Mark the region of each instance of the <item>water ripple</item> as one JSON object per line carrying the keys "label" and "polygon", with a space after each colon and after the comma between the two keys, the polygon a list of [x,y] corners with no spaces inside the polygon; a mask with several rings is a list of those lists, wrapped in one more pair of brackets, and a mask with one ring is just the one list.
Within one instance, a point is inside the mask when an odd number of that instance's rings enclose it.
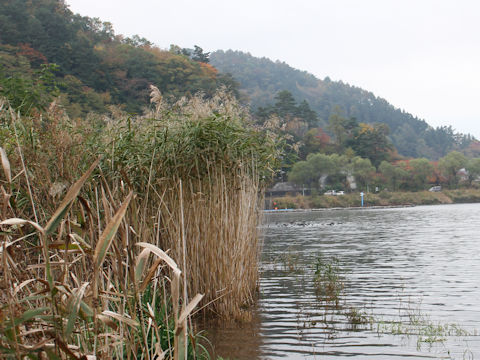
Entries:
{"label": "water ripple", "polygon": [[[427,316],[433,324],[454,323],[470,332],[480,328],[480,249],[478,245],[480,230],[480,205],[474,204],[363,210],[343,210],[297,213],[268,213],[263,227],[264,245],[261,265],[260,296],[255,327],[250,340],[240,335],[243,347],[255,346],[255,355],[232,351],[222,356],[239,359],[261,358],[266,359],[337,359],[347,357],[356,359],[461,358],[471,356],[480,357],[480,338],[476,336],[449,336],[446,342],[429,347],[424,344],[419,348],[416,336],[391,335],[379,330],[379,321],[394,321],[401,322],[412,316]],[[344,278],[345,289],[338,306],[332,306],[317,298],[312,280],[315,262],[320,253],[323,259],[337,258]],[[349,308],[354,308],[369,316],[375,317],[375,323],[354,327],[344,314]],[[222,340],[238,349],[233,329],[229,338]]]}

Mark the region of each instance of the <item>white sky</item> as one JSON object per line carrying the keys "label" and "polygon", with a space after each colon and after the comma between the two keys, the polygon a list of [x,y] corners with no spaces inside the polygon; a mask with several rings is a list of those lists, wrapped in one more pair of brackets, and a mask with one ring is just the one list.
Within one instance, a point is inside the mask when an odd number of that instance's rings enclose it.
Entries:
{"label": "white sky", "polygon": [[423,119],[433,126],[452,125],[454,129],[480,137],[480,1],[473,0],[238,0],[104,0],[66,0],[73,12],[111,22],[117,34],[129,36],[137,34],[166,49],[172,44],[190,48],[197,45],[208,51],[233,49],[248,52],[255,56],[284,61],[294,68],[307,71],[322,79],[326,76],[364,88],[385,99],[395,106]]}

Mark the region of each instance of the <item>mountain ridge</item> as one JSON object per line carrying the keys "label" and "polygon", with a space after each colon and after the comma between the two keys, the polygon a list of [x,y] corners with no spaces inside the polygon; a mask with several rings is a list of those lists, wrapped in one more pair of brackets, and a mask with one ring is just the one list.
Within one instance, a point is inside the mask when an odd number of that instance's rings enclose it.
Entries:
{"label": "mountain ridge", "polygon": [[210,54],[210,63],[221,72],[231,74],[240,84],[240,91],[248,97],[250,105],[254,110],[271,104],[279,91],[288,90],[298,102],[306,100],[319,117],[318,126],[325,128],[331,115],[336,107],[340,108],[346,118],[355,118],[358,122],[370,124],[381,123],[387,124],[390,130],[390,138],[400,154],[409,157],[426,157],[434,159],[443,156],[451,150],[465,148],[474,137],[456,133],[451,126],[433,128],[424,120],[414,116],[402,109],[397,108],[381,97],[377,96],[372,92],[341,81],[333,81],[328,77],[321,79],[306,71],[297,69],[280,60],[273,61],[265,57],[259,58],[245,52],[232,50],[218,50]]}

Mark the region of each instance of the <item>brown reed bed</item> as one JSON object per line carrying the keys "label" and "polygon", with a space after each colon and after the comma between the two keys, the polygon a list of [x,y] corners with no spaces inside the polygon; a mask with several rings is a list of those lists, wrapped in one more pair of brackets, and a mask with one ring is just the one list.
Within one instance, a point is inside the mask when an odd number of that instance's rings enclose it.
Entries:
{"label": "brown reed bed", "polygon": [[[206,301],[211,303],[209,309],[222,316],[243,319],[246,314],[243,309],[255,300],[258,278],[259,237],[257,232],[259,201],[259,185],[240,170],[235,174],[216,173],[217,169],[211,169],[211,181],[193,180],[164,186],[168,188],[162,202],[162,214],[170,214],[163,222],[165,230],[164,246],[172,250],[172,255],[178,259],[183,259],[183,244],[174,239],[186,238],[186,262],[180,261],[181,266],[192,276],[189,283],[189,292],[195,293],[201,290],[206,296]],[[182,216],[186,221],[181,222]]]}
{"label": "brown reed bed", "polygon": [[205,293],[201,310],[222,316],[240,318],[244,315],[244,307],[254,300],[257,287],[257,264],[259,245],[257,230],[263,176],[269,174],[278,157],[272,135],[248,126],[248,115],[228,95],[220,93],[210,101],[197,97],[167,105],[154,88],[155,109],[141,117],[131,118],[114,108],[109,118],[90,118],[72,123],[55,105],[42,115],[20,119],[4,102],[0,101],[0,134],[3,175],[0,179],[1,204],[0,213],[0,355],[11,358],[91,359],[96,358],[194,358],[206,353],[195,339],[189,317]]}
{"label": "brown reed bed", "polygon": [[[57,209],[45,225],[31,220],[15,217],[15,208],[4,204],[1,223],[2,237],[0,245],[0,277],[2,292],[0,300],[0,353],[2,357],[22,359],[26,357],[36,359],[143,358],[147,359],[160,358],[185,359],[187,353],[196,351],[187,340],[188,317],[203,296],[198,294],[189,301],[181,295],[181,287],[185,288],[185,278],[173,259],[155,245],[155,238],[145,239],[135,232],[136,219],[133,192],[124,195],[122,190],[94,186],[95,200],[80,197],[80,192],[99,164],[97,159],[78,181],[73,184]],[[2,164],[7,184],[13,189],[11,169],[5,151],[1,148]],[[4,201],[13,196],[2,186]],[[126,197],[121,203],[115,200],[116,196]],[[98,218],[101,211],[106,216]],[[166,288],[170,293],[167,299]]]}
{"label": "brown reed bed", "polygon": [[[188,100],[183,99],[171,105],[164,103],[157,89],[153,88],[152,97],[156,102],[155,110],[134,121],[123,118],[123,129],[128,129],[128,137],[118,124],[107,134],[113,149],[109,161],[125,171],[142,189],[139,193],[144,194],[152,204],[151,208],[160,213],[161,227],[160,246],[170,250],[188,274],[188,293],[204,293],[207,309],[223,317],[242,319],[245,315],[244,308],[253,301],[257,292],[259,243],[257,228],[262,201],[263,179],[270,175],[278,159],[278,147],[272,134],[254,128],[248,124],[248,113],[226,93],[220,92],[214,98],[206,100],[198,96]],[[134,162],[124,155],[126,149],[136,148],[135,154],[146,154],[136,157]],[[139,169],[148,169],[149,177],[142,175]]]}

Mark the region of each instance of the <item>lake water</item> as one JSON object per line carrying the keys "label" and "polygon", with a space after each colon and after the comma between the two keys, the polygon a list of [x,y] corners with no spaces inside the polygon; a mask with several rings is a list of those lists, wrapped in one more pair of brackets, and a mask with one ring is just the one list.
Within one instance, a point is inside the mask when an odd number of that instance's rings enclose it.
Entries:
{"label": "lake water", "polygon": [[[260,298],[251,323],[242,325],[228,324],[208,330],[217,354],[230,359],[399,359],[440,358],[465,359],[480,358],[480,241],[480,203],[386,209],[332,210],[310,212],[270,213],[265,215],[263,252],[261,264]],[[315,263],[320,256],[324,264],[336,258],[336,270],[344,286],[335,302],[318,295],[314,280]],[[361,324],[354,324],[352,314],[360,314]]]}

